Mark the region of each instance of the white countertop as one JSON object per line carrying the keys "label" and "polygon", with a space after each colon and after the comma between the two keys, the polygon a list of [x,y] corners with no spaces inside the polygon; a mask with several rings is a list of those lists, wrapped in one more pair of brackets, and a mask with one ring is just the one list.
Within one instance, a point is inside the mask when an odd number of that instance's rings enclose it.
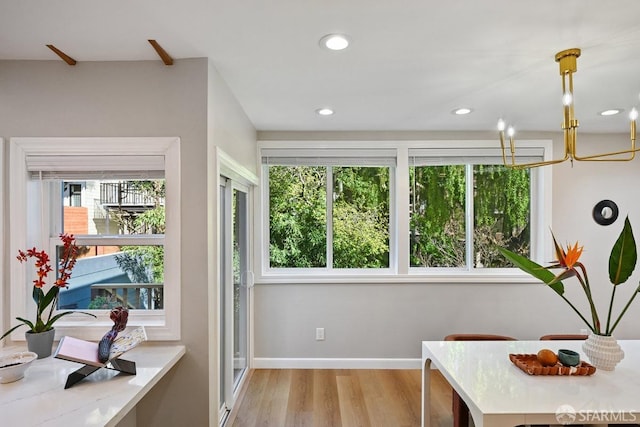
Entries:
{"label": "white countertop", "polygon": [[[569,408],[575,412],[575,424],[606,424],[605,416],[616,417],[609,422],[620,424],[630,423],[639,424],[640,418],[640,341],[636,340],[620,340],[619,343],[625,352],[625,357],[613,371],[597,370],[592,376],[529,376],[509,361],[509,353],[534,354],[544,347],[556,351],[561,348],[572,349],[578,352],[583,360],[588,361],[581,348],[583,341],[457,341],[423,342],[423,367],[429,368],[428,360],[438,369],[466,402],[477,426],[509,426],[527,424],[557,424],[556,413]],[[428,370],[422,380],[429,381]],[[424,425],[429,425],[428,420],[423,420]],[[422,403],[427,404],[427,398]]]}
{"label": "white countertop", "polygon": [[[0,384],[0,414],[2,414],[1,425],[26,427],[35,426],[57,427],[96,426],[115,426],[141,399],[178,361],[185,353],[185,347],[181,345],[154,345],[150,343],[144,343],[123,355],[122,359],[136,362],[136,375],[126,375],[110,369],[102,368],[68,389],[64,389],[68,374],[85,365],[49,357],[34,361],[21,380],[12,383]],[[0,351],[2,355],[24,350],[20,348],[7,348]]]}

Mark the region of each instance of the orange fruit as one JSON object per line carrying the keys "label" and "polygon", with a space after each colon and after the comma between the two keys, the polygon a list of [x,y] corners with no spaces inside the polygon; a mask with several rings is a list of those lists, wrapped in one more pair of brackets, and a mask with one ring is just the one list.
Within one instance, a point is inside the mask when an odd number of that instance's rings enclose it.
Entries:
{"label": "orange fruit", "polygon": [[537,354],[537,360],[544,366],[552,366],[557,364],[558,360],[556,353],[549,349],[541,349]]}

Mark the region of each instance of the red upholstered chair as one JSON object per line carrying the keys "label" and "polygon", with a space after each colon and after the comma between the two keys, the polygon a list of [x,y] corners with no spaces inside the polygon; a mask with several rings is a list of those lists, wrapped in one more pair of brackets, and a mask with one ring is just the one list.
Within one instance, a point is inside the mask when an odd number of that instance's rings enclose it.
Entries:
{"label": "red upholstered chair", "polygon": [[[466,404],[454,389],[453,392],[452,406],[453,416],[453,427],[468,427],[469,423],[469,410]],[[443,340],[448,341],[512,341],[517,339],[507,336],[488,334],[452,334],[446,336]]]}
{"label": "red upholstered chair", "polygon": [[587,335],[579,334],[552,334],[548,335],[540,336],[540,340],[585,340],[589,337]]}

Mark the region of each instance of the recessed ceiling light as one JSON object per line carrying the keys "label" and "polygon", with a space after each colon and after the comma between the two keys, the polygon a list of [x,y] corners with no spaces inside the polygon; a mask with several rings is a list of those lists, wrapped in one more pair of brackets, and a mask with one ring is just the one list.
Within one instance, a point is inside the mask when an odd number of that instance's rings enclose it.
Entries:
{"label": "recessed ceiling light", "polygon": [[319,108],[321,109],[317,109],[316,112],[318,115],[325,116],[329,116],[335,113],[334,112],[332,109],[328,108]]}
{"label": "recessed ceiling light", "polygon": [[624,110],[620,109],[609,109],[600,112],[599,115],[604,116],[609,116],[618,114]]}
{"label": "recessed ceiling light", "polygon": [[458,115],[464,115],[468,114],[472,112],[472,109],[468,108],[464,107],[466,108],[459,108],[452,111],[453,114]]}
{"label": "recessed ceiling light", "polygon": [[320,45],[325,48],[332,50],[342,50],[348,47],[350,43],[349,39],[346,35],[338,34],[328,34],[320,39]]}

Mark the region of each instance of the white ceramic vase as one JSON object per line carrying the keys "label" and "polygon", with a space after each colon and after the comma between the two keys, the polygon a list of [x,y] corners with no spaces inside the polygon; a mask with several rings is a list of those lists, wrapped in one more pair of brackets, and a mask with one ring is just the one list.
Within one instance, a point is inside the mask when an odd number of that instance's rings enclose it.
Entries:
{"label": "white ceramic vase", "polygon": [[616,339],[611,336],[598,335],[593,333],[590,333],[587,339],[582,345],[582,349],[592,365],[599,369],[610,371],[614,370],[616,365],[624,358],[624,352],[618,344]]}

